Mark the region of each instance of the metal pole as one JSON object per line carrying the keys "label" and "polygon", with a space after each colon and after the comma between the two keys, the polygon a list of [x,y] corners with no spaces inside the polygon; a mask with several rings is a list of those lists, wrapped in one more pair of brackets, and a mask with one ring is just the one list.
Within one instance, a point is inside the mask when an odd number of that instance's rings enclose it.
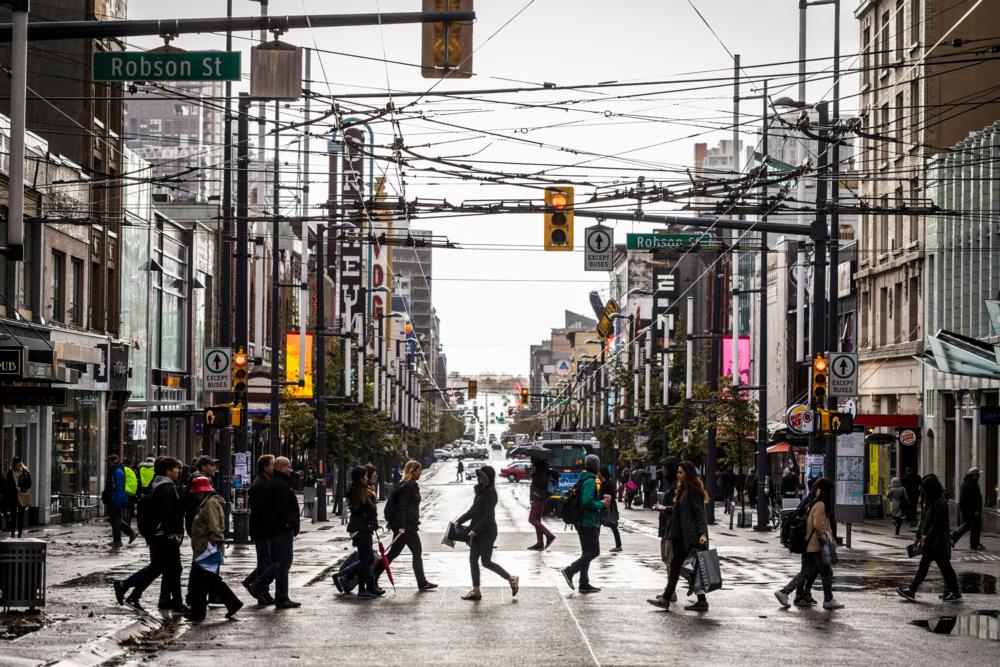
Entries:
{"label": "metal pole", "polygon": [[[309,189],[310,169],[310,147],[311,141],[310,126],[311,94],[306,94],[304,105],[304,118],[305,122],[304,133],[300,142],[301,184],[300,207],[303,217],[308,218],[310,211]],[[299,349],[299,368],[298,381],[304,381],[306,362],[306,346],[308,298],[309,290],[300,290],[298,301],[300,342]],[[309,236],[310,228],[308,220],[303,220],[300,229],[301,244],[300,271],[300,283],[307,284],[309,276],[308,270],[309,258]],[[305,48],[305,79],[311,81],[311,49]]]}
{"label": "metal pole", "polygon": [[[713,290],[711,343],[710,354],[709,387],[711,396],[715,397],[719,384],[722,340],[723,289],[722,262],[716,262],[713,271]],[[718,455],[717,448],[717,424],[714,416],[710,421],[706,447],[706,459],[704,468],[705,486],[709,496],[709,500],[706,506],[706,516],[708,523],[715,524],[714,506],[717,487],[715,476]]]}
{"label": "metal pole", "polygon": [[[327,518],[326,489],[326,415],[327,411],[326,398],[326,373],[327,359],[325,342],[326,328],[325,298],[326,293],[325,240],[326,224],[317,224],[316,237],[316,320],[314,329],[315,349],[314,399],[316,418],[316,442],[319,473],[316,486],[316,522],[325,522]],[[308,243],[307,236],[302,242]]]}
{"label": "metal pole", "polygon": [[[812,357],[825,351],[826,322],[825,318],[826,304],[826,247],[828,238],[827,233],[826,206],[828,165],[826,141],[827,129],[827,102],[820,102],[818,106],[820,127],[819,132],[817,174],[816,219],[813,223],[814,259],[814,285],[812,303],[812,330],[810,350]],[[823,453],[823,447],[814,431],[809,438],[809,453]],[[824,406],[817,405],[811,391],[809,397],[810,410],[815,410]],[[823,467],[828,471],[831,463],[828,459]]]}
{"label": "metal pole", "polygon": [[[739,362],[739,337],[740,333],[739,316],[739,309],[741,297],[733,291],[741,286],[738,253],[734,248],[731,253],[730,288],[729,292],[731,308],[731,384],[734,388],[740,384]],[[740,116],[740,54],[734,54],[734,93],[733,100],[732,155],[734,176],[738,179],[742,171],[740,160],[739,138]],[[739,233],[733,230],[731,237],[734,247],[739,237]],[[722,329],[719,324],[720,336]],[[734,216],[739,219],[743,216]]]}
{"label": "metal pole", "polygon": [[[271,272],[271,364],[270,418],[269,439],[269,452],[277,456],[281,452],[280,441],[280,384],[281,346],[280,315],[280,235],[279,231],[281,224],[277,219],[280,214],[280,132],[280,113],[279,102],[274,102],[274,117],[275,121],[272,196],[272,211],[275,219],[272,223]],[[262,3],[262,7],[266,7],[266,3]]]}
{"label": "metal pole", "polygon": [[[757,500],[757,518],[755,529],[759,531],[770,530],[768,501],[764,489],[764,484],[767,468],[767,455],[768,431],[767,426],[768,406],[768,359],[769,355],[768,320],[768,232],[761,232],[759,301],[760,305],[757,366],[758,370],[758,426],[755,463],[758,481]],[[763,98],[762,177],[762,202],[766,208],[768,195],[767,174],[769,120],[768,115],[768,83],[765,79],[763,83]],[[767,217],[766,212],[761,219],[766,221]]]}
{"label": "metal pole", "polygon": [[[837,208],[839,201],[839,188],[840,160],[839,141],[835,140],[832,146],[830,186],[830,207],[829,282],[830,289],[827,344],[827,351],[837,351],[839,347],[839,301],[838,288],[839,266],[839,215]],[[835,19],[834,23],[833,100],[833,123],[835,128],[839,121],[840,29],[839,21],[840,15],[840,0],[834,0]],[[835,410],[837,406],[836,397],[828,396],[828,407]]]}
{"label": "metal pole", "polygon": [[[220,247],[221,251],[220,272],[220,319],[218,343],[221,347],[231,347],[233,343],[232,326],[232,281],[233,253],[231,241],[233,212],[232,203],[232,121],[231,113],[232,85],[228,80],[225,84],[225,111],[223,127],[224,137],[223,158],[222,223]],[[225,518],[226,534],[230,531],[232,457],[231,433],[229,429],[220,429],[217,454],[219,459],[219,491],[225,501]],[[217,392],[214,396],[215,401],[223,403],[230,401],[231,392]],[[226,51],[232,51],[232,32],[227,30],[226,41]],[[232,15],[232,0],[227,0],[227,17]]]}
{"label": "metal pole", "polygon": [[[796,309],[795,324],[796,338],[795,345],[796,359],[795,373],[799,371],[797,366],[805,360],[806,323],[805,319],[806,279],[805,252],[800,250],[796,258]],[[804,103],[806,99],[806,51],[807,29],[807,0],[799,0],[798,57],[798,101]],[[806,193],[805,179],[801,176],[797,181],[796,197],[800,207],[804,204]],[[800,164],[806,160],[808,151],[806,143],[800,138],[798,144],[798,157]],[[797,215],[797,221],[804,229],[807,224],[807,215],[803,212]]]}
{"label": "metal pole", "polygon": [[11,50],[11,91],[10,95],[11,133],[9,176],[9,204],[6,245],[2,252],[8,259],[14,261],[24,261],[24,251],[23,217],[24,209],[24,163],[26,123],[27,61],[27,43],[29,0],[15,0],[11,4],[13,27]]}
{"label": "metal pole", "polygon": [[[236,307],[235,312],[236,344],[248,352],[249,338],[249,228],[248,211],[249,189],[248,177],[249,159],[249,116],[250,99],[248,94],[242,92],[239,97],[238,117],[237,176],[236,211],[237,244],[236,249]],[[249,542],[248,513],[244,510],[233,512],[234,541],[241,544]],[[236,453],[243,453],[247,451],[247,425],[246,398],[242,399],[241,424],[234,432]]]}

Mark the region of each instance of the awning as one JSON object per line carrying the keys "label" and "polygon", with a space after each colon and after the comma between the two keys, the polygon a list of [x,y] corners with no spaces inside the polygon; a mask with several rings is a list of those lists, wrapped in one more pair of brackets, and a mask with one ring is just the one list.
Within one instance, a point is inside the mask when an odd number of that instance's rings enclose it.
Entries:
{"label": "awning", "polygon": [[930,350],[923,355],[915,358],[923,364],[944,373],[989,379],[1000,379],[1000,348],[982,341],[949,331],[941,330],[936,334],[927,338]]}
{"label": "awning", "polygon": [[786,442],[777,443],[767,448],[767,454],[783,454],[787,453],[791,450],[801,450],[807,448],[803,446],[795,446]]}

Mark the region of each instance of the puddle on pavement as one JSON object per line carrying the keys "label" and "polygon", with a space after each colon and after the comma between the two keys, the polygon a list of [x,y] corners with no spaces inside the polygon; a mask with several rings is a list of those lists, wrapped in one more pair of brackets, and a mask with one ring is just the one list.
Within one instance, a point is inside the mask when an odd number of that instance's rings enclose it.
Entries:
{"label": "puddle on pavement", "polygon": [[960,635],[995,641],[1000,641],[1000,610],[983,610],[955,616],[943,616],[925,620],[910,621],[911,625],[922,627],[935,634],[946,635]]}
{"label": "puddle on pavement", "polygon": [[0,640],[14,640],[38,630],[45,626],[47,619],[41,613],[28,613],[10,612],[12,613],[0,614]]}
{"label": "puddle on pavement", "polygon": [[[911,572],[901,573],[897,576],[870,576],[851,574],[841,574],[835,570],[834,577],[834,590],[850,591],[863,590],[868,591],[884,589],[894,589],[898,586],[906,584],[911,576]],[[959,588],[963,594],[997,594],[997,576],[973,572],[958,572]],[[943,581],[934,579],[925,581],[921,588],[921,593],[944,592]]]}

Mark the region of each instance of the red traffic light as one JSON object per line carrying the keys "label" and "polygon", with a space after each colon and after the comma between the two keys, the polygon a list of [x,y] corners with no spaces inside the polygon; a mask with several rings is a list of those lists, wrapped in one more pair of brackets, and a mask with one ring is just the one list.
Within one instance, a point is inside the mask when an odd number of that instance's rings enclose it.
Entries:
{"label": "red traffic light", "polygon": [[568,204],[568,197],[564,193],[560,192],[554,192],[551,196],[550,203],[551,201],[551,206],[557,209],[561,209],[565,208]]}
{"label": "red traffic light", "polygon": [[246,353],[242,352],[238,352],[234,354],[233,360],[233,364],[235,368],[247,367],[248,362],[248,357]]}

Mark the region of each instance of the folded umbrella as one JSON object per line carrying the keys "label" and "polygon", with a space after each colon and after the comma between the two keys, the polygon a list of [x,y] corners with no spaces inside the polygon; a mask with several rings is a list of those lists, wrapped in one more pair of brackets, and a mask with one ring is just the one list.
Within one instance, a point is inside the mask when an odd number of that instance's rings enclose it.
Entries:
{"label": "folded umbrella", "polygon": [[[385,546],[384,548],[381,538],[378,541],[379,552],[385,572],[393,588],[394,592],[396,591],[394,579],[390,567],[390,563],[387,557]],[[400,534],[398,532],[390,543],[390,548],[395,541],[399,538]]]}

